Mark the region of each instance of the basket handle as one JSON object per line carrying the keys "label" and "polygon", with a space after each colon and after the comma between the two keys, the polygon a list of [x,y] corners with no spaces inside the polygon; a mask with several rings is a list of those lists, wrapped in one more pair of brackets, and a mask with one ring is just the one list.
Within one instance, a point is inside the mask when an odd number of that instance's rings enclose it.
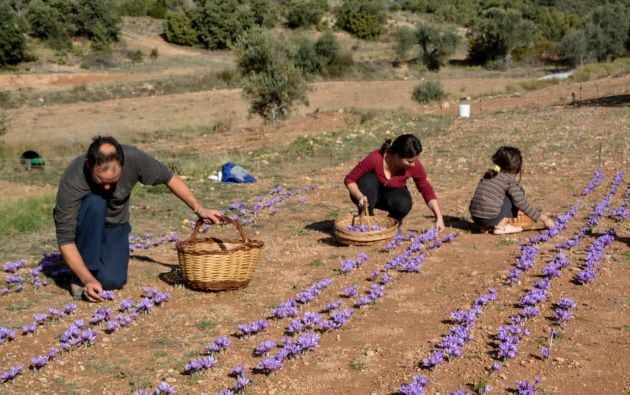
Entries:
{"label": "basket handle", "polygon": [[[219,223],[229,223],[233,225],[238,231],[240,235],[243,242],[246,243],[249,241],[247,236],[240,222],[224,216],[218,216],[221,222]],[[194,228],[189,240],[195,239],[199,234],[200,230],[204,223],[204,220],[200,218],[197,221]]]}
{"label": "basket handle", "polygon": [[359,214],[359,221],[361,224],[365,224],[369,226],[370,226],[372,221],[371,220],[368,211],[368,206],[364,206],[360,209]]}

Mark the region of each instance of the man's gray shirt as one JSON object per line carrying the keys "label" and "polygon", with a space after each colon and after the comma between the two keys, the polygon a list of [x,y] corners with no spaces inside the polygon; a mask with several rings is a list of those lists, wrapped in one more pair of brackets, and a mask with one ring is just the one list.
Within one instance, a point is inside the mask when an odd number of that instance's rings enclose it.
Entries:
{"label": "man's gray shirt", "polygon": [[113,191],[105,192],[93,183],[90,172],[85,167],[85,154],[75,158],[68,167],[61,178],[56,198],[56,205],[54,209],[54,219],[58,244],[61,245],[75,242],[77,223],[77,218],[82,199],[90,193],[98,194],[106,197],[108,202],[107,225],[115,225],[129,222],[129,200],[131,191],[137,182],[148,185],[167,184],[174,175],[166,166],[137,148],[123,145],[124,161],[120,178]]}

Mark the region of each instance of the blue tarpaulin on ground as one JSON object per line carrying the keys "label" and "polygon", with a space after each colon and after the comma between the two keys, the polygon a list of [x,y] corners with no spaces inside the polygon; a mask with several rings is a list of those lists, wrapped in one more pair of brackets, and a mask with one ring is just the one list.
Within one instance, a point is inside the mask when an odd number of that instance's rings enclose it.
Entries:
{"label": "blue tarpaulin on ground", "polygon": [[221,169],[222,175],[221,181],[224,183],[252,183],[256,182],[256,178],[253,176],[246,170],[242,167],[231,162],[226,162],[228,163],[223,164]]}

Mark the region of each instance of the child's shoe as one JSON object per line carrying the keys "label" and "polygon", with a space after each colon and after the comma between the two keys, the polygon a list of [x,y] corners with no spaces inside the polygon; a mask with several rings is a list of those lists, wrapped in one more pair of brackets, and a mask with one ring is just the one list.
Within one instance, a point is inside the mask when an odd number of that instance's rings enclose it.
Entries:
{"label": "child's shoe", "polygon": [[508,224],[503,227],[497,227],[495,226],[492,233],[496,235],[518,233],[523,231],[523,228],[518,226],[514,226],[510,224]]}

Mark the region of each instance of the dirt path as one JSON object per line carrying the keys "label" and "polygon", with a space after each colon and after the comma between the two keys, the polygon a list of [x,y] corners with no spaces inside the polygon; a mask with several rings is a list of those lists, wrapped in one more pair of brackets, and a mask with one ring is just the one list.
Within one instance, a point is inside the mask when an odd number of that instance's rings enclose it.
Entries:
{"label": "dirt path", "polygon": [[[112,100],[95,103],[78,103],[37,108],[24,108],[7,111],[9,121],[4,139],[7,144],[45,144],[49,142],[62,143],[81,142],[98,133],[105,133],[120,136],[142,132],[212,126],[218,124],[230,125],[232,130],[261,126],[260,118],[248,118],[248,106],[239,89],[220,90],[163,96]],[[363,81],[358,82],[330,82],[314,84],[309,96],[310,106],[299,108],[296,112],[297,117],[318,110],[323,112],[353,109],[372,110],[402,110],[419,113],[437,113],[447,115],[457,115],[456,100],[442,105],[420,106],[410,99],[411,91],[418,81]],[[483,98],[472,102],[472,115],[531,105],[546,105],[570,102],[571,92],[578,92],[580,84],[574,83],[559,85],[519,95],[507,95]],[[521,79],[454,79],[442,81],[446,91],[453,97],[480,95],[485,92],[503,90],[506,85],[516,83]],[[589,98],[612,94],[627,93],[630,89],[630,76],[582,83],[581,98]]]}

